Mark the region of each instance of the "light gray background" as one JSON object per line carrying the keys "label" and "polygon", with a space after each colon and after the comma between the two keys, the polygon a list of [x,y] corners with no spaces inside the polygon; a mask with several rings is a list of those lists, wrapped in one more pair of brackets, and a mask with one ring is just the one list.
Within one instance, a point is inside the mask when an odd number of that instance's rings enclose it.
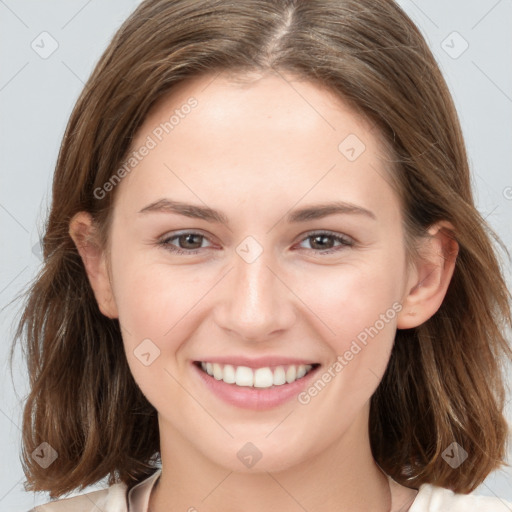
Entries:
{"label": "light gray background", "polygon": [[[1,164],[0,211],[1,246],[0,277],[0,307],[5,307],[36,273],[40,264],[38,238],[48,206],[52,175],[65,126],[74,104],[94,65],[118,27],[137,4],[138,0],[55,0],[51,2],[0,0],[0,160]],[[478,208],[510,250],[512,243],[512,45],[511,37],[512,0],[414,0],[399,0],[400,4],[419,26],[435,54],[454,97],[463,127],[469,154]],[[19,460],[22,401],[29,388],[21,358],[17,356],[13,383],[8,369],[7,354],[11,343],[16,307],[7,307],[1,311],[0,434],[0,511],[25,511],[36,505],[50,501],[46,493],[26,493],[23,489],[24,477]],[[512,470],[508,468],[490,475],[475,493],[498,496],[512,502]],[[45,50],[51,49],[49,36],[39,36],[46,30],[58,44],[56,52],[44,59],[31,46],[34,40],[42,50],[41,37],[45,37]],[[508,419],[512,422],[512,399],[507,406]],[[510,264],[505,261],[507,276],[510,284]],[[84,491],[101,487],[101,483]]]}

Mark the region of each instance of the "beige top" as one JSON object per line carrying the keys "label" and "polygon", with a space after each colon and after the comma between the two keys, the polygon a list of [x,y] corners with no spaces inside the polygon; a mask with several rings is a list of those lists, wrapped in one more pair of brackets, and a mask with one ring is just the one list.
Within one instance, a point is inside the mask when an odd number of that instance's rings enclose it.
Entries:
{"label": "beige top", "polygon": [[[128,493],[126,484],[122,483],[115,484],[105,489],[91,492],[69,498],[59,499],[36,507],[28,512],[99,512],[148,512],[148,503],[152,489],[161,474],[160,468],[155,473],[135,486]],[[408,512],[512,512],[512,504],[498,498],[460,494],[455,494],[450,490],[424,483],[419,489],[415,499]],[[389,477],[391,486],[398,485],[394,480]],[[395,512],[407,512],[403,510]]]}
{"label": "beige top", "polygon": [[128,501],[128,512],[147,512],[149,499],[150,497],[151,491],[155,485],[161,473],[160,469],[150,477],[133,487],[128,493],[127,499]]}

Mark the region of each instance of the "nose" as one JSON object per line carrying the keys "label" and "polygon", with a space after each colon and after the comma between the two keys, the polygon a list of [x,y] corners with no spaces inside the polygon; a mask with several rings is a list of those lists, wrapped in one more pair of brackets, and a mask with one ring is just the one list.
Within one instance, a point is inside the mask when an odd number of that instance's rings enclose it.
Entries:
{"label": "nose", "polygon": [[266,250],[255,261],[249,262],[235,253],[233,259],[234,268],[228,273],[219,293],[215,313],[215,320],[219,327],[243,339],[253,341],[266,341],[277,335],[281,335],[295,323],[296,317],[294,302],[295,296],[286,281],[284,273],[280,272],[278,267],[274,260],[267,256],[272,251]]}

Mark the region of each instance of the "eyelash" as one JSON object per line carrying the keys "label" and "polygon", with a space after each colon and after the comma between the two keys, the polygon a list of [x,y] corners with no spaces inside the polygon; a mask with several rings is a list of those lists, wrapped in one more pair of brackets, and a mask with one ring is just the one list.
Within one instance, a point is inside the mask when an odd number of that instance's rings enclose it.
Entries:
{"label": "eyelash", "polygon": [[[325,231],[318,231],[309,233],[305,237],[301,239],[299,243],[310,238],[321,236],[326,236],[333,239],[334,241],[342,243],[336,248],[332,248],[324,250],[306,249],[322,255],[335,253],[344,248],[354,246],[354,241],[349,237]],[[188,250],[178,248],[170,244],[171,241],[180,237],[190,235],[194,235],[202,237],[204,239],[208,238],[206,236],[200,233],[192,231],[186,231],[166,237],[158,242],[158,245],[175,254],[180,255],[195,255],[204,248]]]}

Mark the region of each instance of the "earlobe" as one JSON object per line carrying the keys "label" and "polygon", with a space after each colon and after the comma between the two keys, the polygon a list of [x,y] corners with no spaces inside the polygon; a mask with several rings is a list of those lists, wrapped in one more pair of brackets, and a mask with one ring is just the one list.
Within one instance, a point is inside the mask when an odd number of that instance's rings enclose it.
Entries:
{"label": "earlobe", "polygon": [[402,329],[414,328],[422,324],[434,315],[442,304],[455,269],[455,265],[459,247],[454,235],[454,227],[444,220],[431,226],[420,250],[421,256],[420,260],[415,262],[414,267],[402,304],[403,308],[398,316],[397,328]]}
{"label": "earlobe", "polygon": [[110,318],[118,318],[118,313],[114,298],[106,261],[106,255],[104,250],[99,242],[94,222],[91,215],[86,212],[78,212],[71,220],[69,226],[69,233],[76,247],[84,265],[86,272],[100,310],[104,315]]}

